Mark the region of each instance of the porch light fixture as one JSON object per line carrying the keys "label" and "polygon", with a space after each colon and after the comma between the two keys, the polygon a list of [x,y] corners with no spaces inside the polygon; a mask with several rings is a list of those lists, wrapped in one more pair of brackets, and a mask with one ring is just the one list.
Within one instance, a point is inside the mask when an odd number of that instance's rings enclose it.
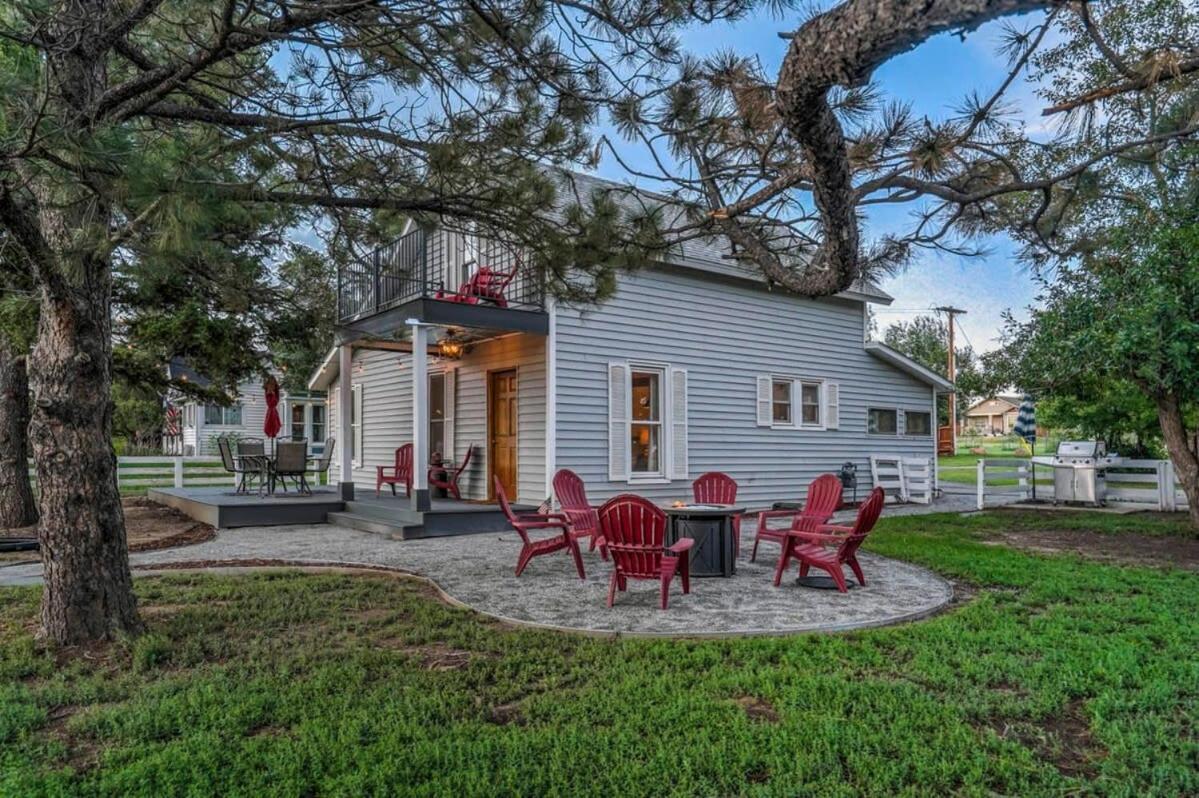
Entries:
{"label": "porch light fixture", "polygon": [[451,338],[442,338],[437,345],[438,354],[443,358],[453,360],[459,359],[465,353],[465,347],[462,342]]}

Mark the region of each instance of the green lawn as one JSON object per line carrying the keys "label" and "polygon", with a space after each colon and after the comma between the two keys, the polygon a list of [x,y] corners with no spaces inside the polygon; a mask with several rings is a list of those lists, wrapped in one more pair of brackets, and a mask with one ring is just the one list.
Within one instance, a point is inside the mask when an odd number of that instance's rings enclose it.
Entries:
{"label": "green lawn", "polygon": [[[999,459],[1025,459],[1025,455],[1019,454],[1012,439],[984,440],[981,446],[987,450],[987,455],[971,454],[969,442],[959,438],[957,454],[950,456],[939,456],[937,462],[940,481],[976,485],[977,477],[977,461],[982,458]],[[1037,484],[1053,485],[1053,478],[1051,469],[1045,467],[1044,472],[1038,467]],[[1013,486],[1017,484],[1017,480],[1013,478],[988,479],[987,484],[991,486]],[[1037,446],[1037,455],[1053,451],[1057,446],[1040,440]]]}
{"label": "green lawn", "polygon": [[237,577],[188,575],[137,580],[150,633],[134,642],[61,667],[32,640],[37,589],[0,589],[0,795],[651,795],[1178,795],[1199,793],[1199,656],[1199,574],[1185,571],[1124,568],[1027,554],[981,542],[994,530],[1043,526],[1172,535],[1184,532],[1178,518],[995,512],[886,519],[869,544],[879,552],[922,563],[966,584],[974,596],[952,611],[913,625],[847,634],[716,641],[607,640],[509,628],[437,602],[426,586],[382,577],[280,573]]}

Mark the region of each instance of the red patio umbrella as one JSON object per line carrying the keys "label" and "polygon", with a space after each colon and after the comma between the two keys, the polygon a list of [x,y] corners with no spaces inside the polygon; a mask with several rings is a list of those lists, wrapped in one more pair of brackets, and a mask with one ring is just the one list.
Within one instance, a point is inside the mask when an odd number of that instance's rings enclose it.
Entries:
{"label": "red patio umbrella", "polygon": [[264,390],[266,406],[266,411],[264,423],[264,434],[272,440],[272,450],[274,447],[274,440],[281,430],[282,424],[277,408],[280,397],[279,384],[273,376],[268,376],[264,383]]}

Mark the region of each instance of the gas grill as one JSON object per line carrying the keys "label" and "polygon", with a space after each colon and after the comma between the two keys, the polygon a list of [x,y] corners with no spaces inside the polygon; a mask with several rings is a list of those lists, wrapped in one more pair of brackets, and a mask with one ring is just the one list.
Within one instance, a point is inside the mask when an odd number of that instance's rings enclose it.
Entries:
{"label": "gas grill", "polygon": [[1065,502],[1080,502],[1100,505],[1104,503],[1106,488],[1104,471],[1109,466],[1115,464],[1116,458],[1106,457],[1105,444],[1101,441],[1061,441],[1051,462],[1054,472],[1054,503]]}

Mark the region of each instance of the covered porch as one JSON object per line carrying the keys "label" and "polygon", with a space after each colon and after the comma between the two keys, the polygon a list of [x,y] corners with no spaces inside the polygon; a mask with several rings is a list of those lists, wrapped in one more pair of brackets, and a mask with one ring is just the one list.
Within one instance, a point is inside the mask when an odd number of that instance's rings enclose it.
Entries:
{"label": "covered porch", "polygon": [[[341,445],[330,472],[345,507],[335,521],[358,528],[408,538],[415,527],[427,528],[426,515],[437,513],[440,528],[451,534],[485,530],[480,505],[497,514],[494,483],[498,480],[511,500],[537,504],[547,496],[547,397],[550,392],[549,319],[540,285],[509,252],[444,230],[410,233],[380,251],[367,263],[342,271],[339,288],[339,320],[336,344],[309,382],[309,389],[328,391],[330,424]],[[430,482],[429,466],[440,466],[445,479],[458,487],[462,502],[454,502]],[[410,446],[412,467],[397,484],[379,484],[380,468],[387,478],[396,479],[397,450]],[[479,274],[509,275],[499,282],[480,279]]]}

